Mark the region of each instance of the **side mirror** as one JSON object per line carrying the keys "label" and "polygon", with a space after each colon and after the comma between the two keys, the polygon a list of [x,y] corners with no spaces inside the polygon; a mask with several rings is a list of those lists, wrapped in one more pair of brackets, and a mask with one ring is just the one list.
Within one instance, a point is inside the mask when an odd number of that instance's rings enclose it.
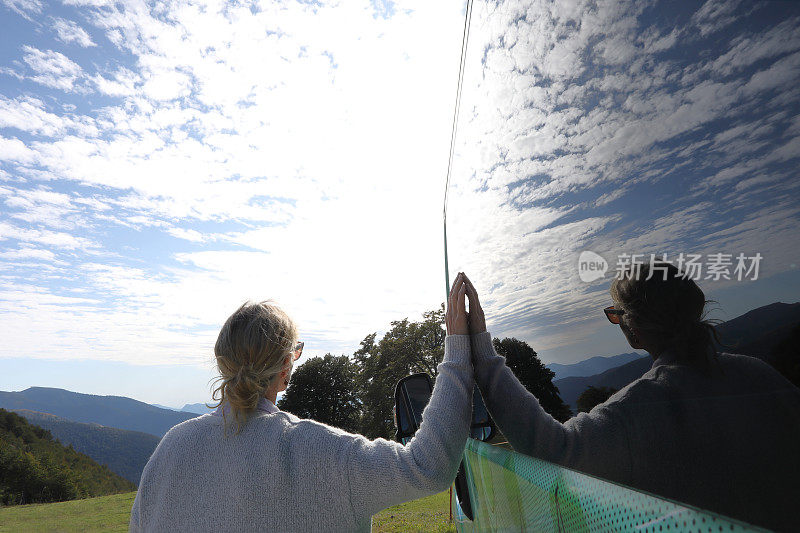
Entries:
{"label": "side mirror", "polygon": [[[397,440],[405,445],[419,428],[422,422],[422,414],[429,401],[433,389],[430,377],[425,373],[418,373],[402,378],[397,384],[395,390],[395,425],[397,429]],[[496,432],[495,426],[485,406],[479,389],[476,385],[473,390],[473,405],[470,437],[477,440],[486,441],[490,440]]]}
{"label": "side mirror", "polygon": [[397,440],[405,445],[419,428],[422,422],[422,414],[430,399],[433,388],[430,378],[426,373],[419,373],[402,378],[397,384],[395,390],[395,407],[394,411]]}
{"label": "side mirror", "polygon": [[[420,427],[422,422],[422,414],[429,401],[433,389],[430,378],[426,373],[418,373],[403,378],[396,384],[394,415],[398,441],[405,445]],[[473,414],[470,432],[471,438],[484,441],[491,439],[495,432],[495,427],[489,415],[477,385],[473,391]],[[460,465],[455,481],[457,503],[465,515],[471,522],[474,518],[463,461]]]}

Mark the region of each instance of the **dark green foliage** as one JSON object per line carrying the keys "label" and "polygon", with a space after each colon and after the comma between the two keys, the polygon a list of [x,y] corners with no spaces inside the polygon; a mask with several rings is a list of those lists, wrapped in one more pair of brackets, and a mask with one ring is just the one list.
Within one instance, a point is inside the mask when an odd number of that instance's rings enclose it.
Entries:
{"label": "dark green foliage", "polygon": [[358,431],[360,407],[356,386],[356,378],[358,374],[358,366],[345,355],[336,357],[327,353],[324,357],[315,357],[308,360],[294,371],[288,389],[278,404],[279,408],[302,418],[309,418],[351,432]]}
{"label": "dark green foliage", "polygon": [[89,456],[99,464],[106,464],[114,472],[134,483],[138,484],[144,467],[160,439],[153,435],[94,424],[76,422],[49,414],[26,410],[15,411],[24,417],[31,423],[48,430],[63,444],[72,446],[75,450]]}
{"label": "dark green foliage", "polygon": [[603,403],[619,389],[608,387],[598,387],[590,386],[577,398],[577,406],[578,412],[589,412],[596,406]]}
{"label": "dark green foliage", "polygon": [[543,409],[556,419],[563,422],[569,419],[572,414],[569,408],[560,397],[558,389],[552,382],[555,373],[544,365],[539,359],[537,354],[526,342],[513,338],[505,338],[501,340],[494,338],[493,344],[498,354],[506,357],[506,364],[526,389],[536,397]]}
{"label": "dark green foliage", "polygon": [[88,457],[60,444],[48,431],[30,424],[20,415],[0,409],[0,502],[4,505],[61,501],[83,497],[91,497],[135,490],[135,485],[111,472],[107,467],[99,465]]}
{"label": "dark green foliage", "polygon": [[370,334],[362,341],[361,346],[354,354],[354,360],[360,365],[359,384],[359,394],[362,404],[362,414],[360,428],[361,433],[370,438],[384,437],[391,438],[395,431],[392,413],[394,402],[394,388],[398,380],[412,373],[425,372],[435,379],[438,365],[444,354],[444,305],[438,310],[425,312],[421,322],[410,322],[406,319],[392,322],[391,328],[379,342],[375,342],[376,334]]}

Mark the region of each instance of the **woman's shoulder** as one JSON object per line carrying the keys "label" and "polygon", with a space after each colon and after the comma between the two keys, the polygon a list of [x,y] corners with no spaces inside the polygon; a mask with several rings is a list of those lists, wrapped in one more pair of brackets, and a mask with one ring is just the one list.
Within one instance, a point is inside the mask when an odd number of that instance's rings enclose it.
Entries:
{"label": "woman's shoulder", "polygon": [[611,396],[606,405],[617,404],[621,407],[643,403],[666,402],[682,399],[711,396],[723,394],[727,391],[772,392],[782,390],[800,393],[796,387],[766,362],[754,357],[739,354],[719,353],[708,371],[690,365],[680,364],[658,365]]}
{"label": "woman's shoulder", "polygon": [[196,433],[203,432],[209,427],[221,424],[221,417],[205,414],[200,416],[184,421],[170,428],[162,438],[158,446],[177,440],[182,440]]}
{"label": "woman's shoulder", "polygon": [[285,427],[285,431],[292,432],[313,434],[320,437],[327,436],[333,438],[352,438],[357,436],[339,428],[311,419],[302,418],[298,417],[291,413],[285,411],[281,411],[270,415],[261,415],[259,418],[265,423],[269,423],[270,420],[280,420]]}
{"label": "woman's shoulder", "polygon": [[796,390],[798,389],[777,370],[767,362],[759,358],[752,356],[730,353],[719,353],[718,359],[723,375],[727,374],[734,378],[737,378],[754,386],[760,385],[765,387],[779,389],[790,388]]}

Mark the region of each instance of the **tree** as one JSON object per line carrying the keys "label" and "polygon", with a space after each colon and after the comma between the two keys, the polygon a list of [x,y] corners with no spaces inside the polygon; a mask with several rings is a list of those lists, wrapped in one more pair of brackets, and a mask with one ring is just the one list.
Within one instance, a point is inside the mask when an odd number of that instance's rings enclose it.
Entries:
{"label": "tree", "polygon": [[557,387],[552,383],[555,373],[546,367],[540,360],[537,353],[525,342],[514,338],[505,338],[501,340],[494,338],[493,343],[496,352],[506,358],[506,364],[526,389],[536,397],[543,409],[556,419],[563,422],[569,419],[572,415],[571,411],[561,398]]}
{"label": "tree", "polygon": [[618,391],[618,389],[607,387],[600,387],[588,386],[586,390],[583,391],[576,401],[578,412],[589,412],[596,406],[603,403],[612,395]]}
{"label": "tree", "polygon": [[360,405],[358,394],[356,377],[358,373],[358,366],[345,355],[336,357],[329,353],[322,357],[315,357],[308,360],[294,371],[289,386],[282,398],[278,403],[278,407],[302,418],[310,418],[322,423],[337,427],[349,432],[357,432],[360,416]]}
{"label": "tree", "polygon": [[394,402],[394,389],[398,380],[412,373],[425,372],[435,379],[438,365],[444,354],[444,305],[440,309],[423,313],[423,320],[419,322],[411,322],[407,319],[392,322],[390,330],[376,344],[376,333],[370,334],[361,342],[361,346],[354,354],[354,360],[360,365],[359,382],[359,393],[362,403],[361,432],[369,438],[391,438],[395,428],[392,413]]}

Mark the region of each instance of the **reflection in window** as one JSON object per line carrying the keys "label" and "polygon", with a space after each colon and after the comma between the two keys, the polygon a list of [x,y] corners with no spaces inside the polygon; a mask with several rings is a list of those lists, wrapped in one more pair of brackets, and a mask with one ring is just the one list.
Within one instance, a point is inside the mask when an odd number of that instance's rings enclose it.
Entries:
{"label": "reflection in window", "polygon": [[[611,304],[607,289],[616,271],[631,258],[648,261],[652,254],[674,262],[692,260],[700,287],[720,305],[714,317],[727,320],[772,302],[796,302],[800,293],[798,217],[800,202],[797,160],[800,150],[800,5],[791,2],[743,3],[626,2],[538,5],[475,3],[455,166],[449,195],[448,231],[451,272],[468,271],[482,292],[491,330],[496,337],[513,336],[528,341],[546,362],[569,363],[596,355],[613,355],[631,351],[621,334],[606,325],[601,309]],[[578,272],[581,252],[594,272]]]}

